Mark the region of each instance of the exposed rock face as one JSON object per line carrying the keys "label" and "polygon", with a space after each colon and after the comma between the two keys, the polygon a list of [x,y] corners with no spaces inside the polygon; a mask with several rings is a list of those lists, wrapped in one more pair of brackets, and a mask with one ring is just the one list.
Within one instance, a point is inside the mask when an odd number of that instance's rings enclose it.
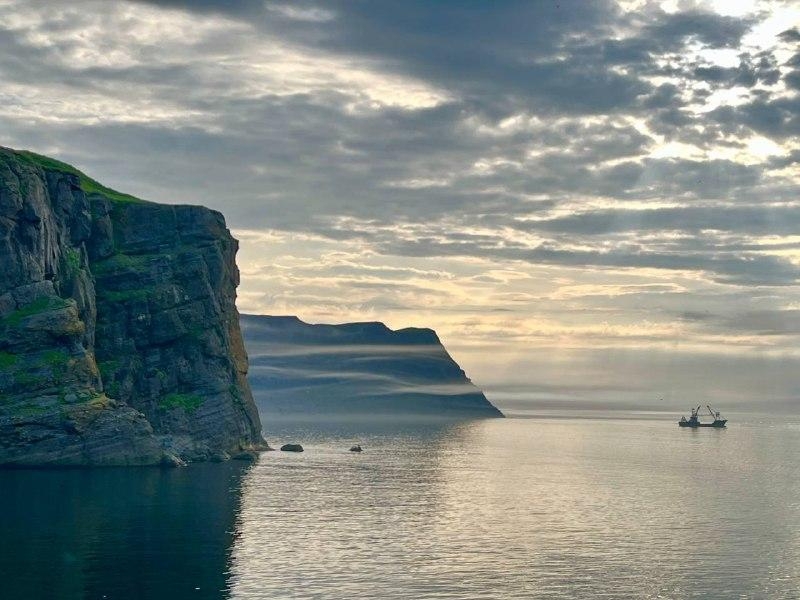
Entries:
{"label": "exposed rock face", "polygon": [[175,463],[184,460],[221,459],[262,445],[260,420],[246,379],[247,358],[241,338],[234,298],[239,273],[234,262],[237,244],[226,229],[222,214],[200,207],[160,205],[139,201],[104,188],[66,165],[45,158],[0,148],[0,465],[91,465]]}
{"label": "exposed rock face", "polygon": [[409,328],[393,331],[381,323],[355,323],[339,325],[311,325],[292,317],[242,315],[242,327],[251,362],[250,380],[259,407],[265,417],[279,420],[421,417],[426,420],[441,418],[503,417],[502,413],[491,404],[448,353],[432,329]]}

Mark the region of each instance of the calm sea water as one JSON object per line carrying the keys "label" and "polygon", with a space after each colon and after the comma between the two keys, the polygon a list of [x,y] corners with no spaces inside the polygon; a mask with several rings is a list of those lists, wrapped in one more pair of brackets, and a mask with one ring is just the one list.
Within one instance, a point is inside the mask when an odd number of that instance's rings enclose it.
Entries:
{"label": "calm sea water", "polygon": [[[267,453],[254,465],[235,463],[199,465],[177,470],[150,469],[0,473],[0,598],[432,598],[800,598],[800,420],[734,414],[728,430],[682,430],[671,415],[599,415],[595,413],[562,418],[512,418],[429,428],[328,430],[287,428],[271,431],[271,442],[301,441],[307,450],[303,454]],[[362,455],[346,451],[354,441],[363,444]]]}

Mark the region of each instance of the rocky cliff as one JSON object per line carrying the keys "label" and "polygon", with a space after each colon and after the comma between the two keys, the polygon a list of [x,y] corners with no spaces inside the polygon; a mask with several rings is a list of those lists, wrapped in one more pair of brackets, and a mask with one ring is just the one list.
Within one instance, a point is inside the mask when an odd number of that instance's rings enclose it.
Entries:
{"label": "rocky cliff", "polygon": [[0,465],[137,465],[225,458],[262,447],[261,424],[246,378],[247,359],[240,332],[234,298],[239,274],[235,262],[236,244],[219,213],[197,206],[157,205],[110,190],[68,165],[35,154],[0,148]]}
{"label": "rocky cliff", "polygon": [[337,325],[311,325],[293,317],[242,315],[242,328],[251,363],[250,380],[259,408],[265,417],[276,420],[341,419],[385,417],[398,418],[409,417],[426,419],[448,418],[503,417],[502,413],[491,404],[448,353],[433,330],[410,328],[393,331],[381,323],[372,322]]}

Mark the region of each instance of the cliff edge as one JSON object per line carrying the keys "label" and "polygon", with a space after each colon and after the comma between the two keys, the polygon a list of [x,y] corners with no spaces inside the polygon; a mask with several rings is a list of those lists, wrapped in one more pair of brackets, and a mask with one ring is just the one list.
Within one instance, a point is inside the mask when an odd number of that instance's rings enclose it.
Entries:
{"label": "cliff edge", "polygon": [[220,460],[262,447],[260,419],[246,378],[248,363],[241,335],[235,301],[238,278],[235,256],[238,246],[230,234],[220,213],[198,206],[158,205],[110,190],[66,164],[39,155],[0,148],[0,465],[25,466],[141,465],[198,460]]}
{"label": "cliff edge", "polygon": [[426,328],[411,328],[392,330],[378,322],[351,323],[338,325],[308,324],[293,316],[242,315],[241,323],[251,363],[250,380],[261,413],[272,420],[337,420],[388,418],[394,419],[415,418],[423,420],[502,417],[501,413],[467,377],[465,373],[449,354],[434,331]]}

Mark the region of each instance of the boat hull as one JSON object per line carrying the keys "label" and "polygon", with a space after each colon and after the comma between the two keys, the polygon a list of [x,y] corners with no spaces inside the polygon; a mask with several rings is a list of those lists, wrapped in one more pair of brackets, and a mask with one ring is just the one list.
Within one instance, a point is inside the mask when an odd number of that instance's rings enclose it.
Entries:
{"label": "boat hull", "polygon": [[727,420],[719,420],[712,423],[704,423],[685,421],[679,421],[678,423],[680,427],[697,428],[725,428],[726,426]]}

